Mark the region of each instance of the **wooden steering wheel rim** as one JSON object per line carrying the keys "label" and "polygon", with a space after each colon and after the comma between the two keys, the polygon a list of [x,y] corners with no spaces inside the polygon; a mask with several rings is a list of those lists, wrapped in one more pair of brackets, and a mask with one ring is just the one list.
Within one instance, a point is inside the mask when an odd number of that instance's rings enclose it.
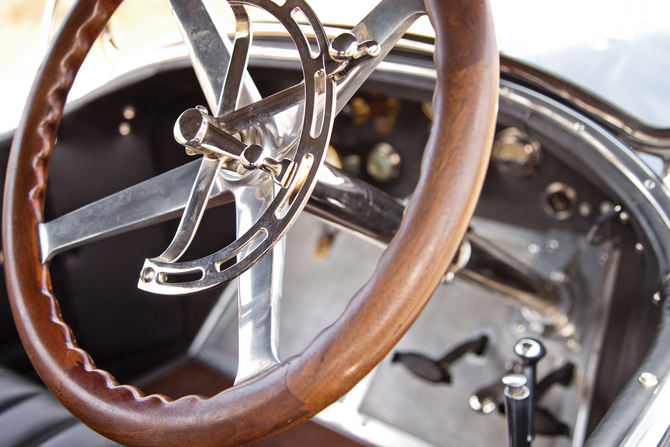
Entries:
{"label": "wooden steering wheel rim", "polygon": [[302,354],[287,360],[258,379],[208,399],[191,395],[174,401],[162,395],[146,396],[136,388],[119,384],[110,374],[97,368],[88,354],[78,347],[70,329],[63,320],[52,288],[48,267],[40,263],[36,223],[42,222],[47,174],[50,156],[68,91],[88,50],[121,0],[80,0],[74,5],[38,73],[15,137],[8,165],[3,214],[3,242],[5,253],[5,272],[12,310],[23,344],[39,375],[62,404],[89,427],[120,443],[128,445],[239,445],[272,436],[308,419],[346,393],[386,355],[414,321],[435,290],[454,255],[470,221],[486,173],[497,108],[498,56],[490,8],[486,0],[424,1],[437,34],[435,58],[438,80],[433,106],[435,124],[424,155],[420,180],[405,214],[401,228],[382,257],[372,278],[352,299],[342,317],[321,333]]}

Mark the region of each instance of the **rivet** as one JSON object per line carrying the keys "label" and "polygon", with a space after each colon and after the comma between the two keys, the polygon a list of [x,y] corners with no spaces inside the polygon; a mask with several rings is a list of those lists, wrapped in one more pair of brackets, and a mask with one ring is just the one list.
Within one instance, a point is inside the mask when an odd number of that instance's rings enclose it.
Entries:
{"label": "rivet", "polygon": [[656,306],[660,306],[661,302],[661,293],[658,291],[654,293],[652,297],[652,301]]}
{"label": "rivet", "polygon": [[599,210],[601,214],[604,214],[608,212],[614,206],[611,202],[607,201],[603,201],[599,206]]}
{"label": "rivet", "polygon": [[630,218],[629,214],[627,212],[623,211],[622,211],[619,216],[619,219],[622,224],[626,224],[629,222]]}
{"label": "rivet", "polygon": [[598,254],[597,261],[599,265],[605,265],[607,262],[609,258],[609,254],[605,252],[599,252]]}
{"label": "rivet", "polygon": [[148,283],[152,282],[155,276],[155,271],[150,267],[148,267],[143,270],[141,275],[141,279],[144,283]]}
{"label": "rivet", "polygon": [[635,248],[636,252],[641,253],[644,251],[644,245],[638,242],[639,243],[636,243]]}
{"label": "rivet", "polygon": [[126,122],[122,122],[119,126],[119,132],[122,136],[126,136],[130,134],[131,130],[131,128],[130,124]]}
{"label": "rivet", "polygon": [[649,190],[653,189],[656,185],[656,184],[653,180],[649,179],[648,179],[644,181],[644,186]]}
{"label": "rivet", "polygon": [[540,334],[544,333],[545,328],[543,324],[537,321],[532,321],[530,324],[530,329],[533,333]]}
{"label": "rivet", "polygon": [[126,106],[123,111],[123,117],[128,120],[133,120],[136,115],[136,111],[134,107],[130,106]]}
{"label": "rivet", "polygon": [[564,272],[558,271],[551,271],[549,275],[550,280],[556,282],[560,283],[564,283],[567,282],[568,277],[567,276]]}
{"label": "rivet", "polygon": [[592,205],[587,202],[583,202],[579,205],[578,210],[579,214],[583,217],[587,217],[591,215],[592,211]]}
{"label": "rivet", "polygon": [[571,338],[566,341],[566,346],[571,350],[575,352],[577,352],[579,351],[581,347],[579,343],[573,338]]}
{"label": "rivet", "polygon": [[528,247],[528,251],[532,254],[537,254],[539,253],[541,249],[540,245],[535,243],[531,243]]}
{"label": "rivet", "polygon": [[658,385],[658,381],[657,376],[652,373],[648,372],[644,372],[639,376],[638,380],[643,386],[648,387],[654,387]]}

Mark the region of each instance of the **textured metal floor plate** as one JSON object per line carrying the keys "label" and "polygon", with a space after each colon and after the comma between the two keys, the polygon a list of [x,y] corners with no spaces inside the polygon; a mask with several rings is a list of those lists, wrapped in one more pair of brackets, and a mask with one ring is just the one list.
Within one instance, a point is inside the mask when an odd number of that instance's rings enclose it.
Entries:
{"label": "textured metal floor plate", "polygon": [[[325,412],[323,418],[340,429],[381,445],[498,446],[506,444],[506,424],[504,416],[496,411],[486,414],[472,410],[467,402],[475,391],[498,380],[516,359],[512,349],[517,340],[525,336],[539,336],[522,316],[519,305],[478,286],[457,278],[451,285],[441,285],[418,320],[394,350],[422,352],[436,359],[465,340],[484,334],[489,337],[488,347],[481,357],[469,353],[451,367],[452,384],[433,384],[412,375],[402,366],[386,358],[354,392],[359,398],[343,398],[339,404],[347,410]],[[288,234],[280,335],[280,357],[285,359],[302,351],[318,333],[339,317],[350,299],[372,274],[382,249],[343,231],[337,232],[326,258],[318,257],[315,252],[325,224],[310,216],[304,214]],[[574,262],[576,247],[581,246],[581,256],[591,267],[590,280],[598,286],[585,287],[594,295],[599,293],[606,266],[597,263],[598,251],[578,243],[573,235],[556,233],[544,235],[487,222],[474,222],[477,233],[520,261],[547,273],[556,269],[561,270],[568,261]],[[539,377],[569,361],[577,365],[577,376],[571,387],[556,386],[542,400],[542,405],[574,429],[577,418],[578,400],[588,395],[585,383],[587,366],[583,343],[591,343],[593,335],[586,337],[578,328],[573,336],[541,337],[550,352],[540,364]],[[233,375],[236,368],[236,300],[232,299],[230,305],[199,350],[198,357]],[[533,446],[566,446],[571,444],[566,437],[553,438],[540,436]],[[583,302],[590,303],[591,298],[579,297]]]}

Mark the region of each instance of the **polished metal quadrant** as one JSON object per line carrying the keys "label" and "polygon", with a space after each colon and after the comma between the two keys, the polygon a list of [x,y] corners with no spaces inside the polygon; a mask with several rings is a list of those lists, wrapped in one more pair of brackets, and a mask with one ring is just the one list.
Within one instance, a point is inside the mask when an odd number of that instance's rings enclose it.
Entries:
{"label": "polished metal quadrant", "polygon": [[[203,154],[203,159],[176,234],[170,246],[159,256],[145,261],[138,283],[139,289],[165,295],[182,295],[206,290],[235,278],[253,266],[281,240],[306,204],[315,185],[318,171],[323,162],[330,137],[336,106],[336,86],[332,74],[344,63],[331,60],[330,42],[318,18],[304,0],[289,0],[280,5],[270,0],[245,0],[230,3],[235,15],[237,27],[233,49],[216,116],[211,116],[204,107],[189,109],[181,115],[175,126],[175,138],[184,146],[189,154]],[[235,182],[231,179],[255,176],[269,175],[276,185],[273,199],[255,223],[235,241],[212,255],[192,261],[179,262],[194,236],[216,182]],[[244,5],[259,7],[272,14],[288,31],[300,55],[304,79],[301,84],[245,107],[238,109],[251,41],[251,26]],[[302,102],[304,111],[297,145],[267,151],[262,142],[247,144],[232,136],[252,125],[263,126],[258,117],[272,116],[297,104]],[[316,47],[311,46],[297,21],[299,17],[307,20],[316,38]],[[284,106],[277,106],[277,97],[289,97]],[[223,265],[236,257],[237,261],[227,268]]]}

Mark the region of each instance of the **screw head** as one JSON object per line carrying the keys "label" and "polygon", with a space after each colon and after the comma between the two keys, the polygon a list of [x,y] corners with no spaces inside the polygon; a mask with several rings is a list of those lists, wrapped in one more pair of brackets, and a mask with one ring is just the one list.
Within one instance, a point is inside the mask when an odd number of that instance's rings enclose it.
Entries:
{"label": "screw head", "polygon": [[546,244],[545,249],[547,253],[553,253],[557,251],[560,245],[558,241],[551,239],[546,242]]}

